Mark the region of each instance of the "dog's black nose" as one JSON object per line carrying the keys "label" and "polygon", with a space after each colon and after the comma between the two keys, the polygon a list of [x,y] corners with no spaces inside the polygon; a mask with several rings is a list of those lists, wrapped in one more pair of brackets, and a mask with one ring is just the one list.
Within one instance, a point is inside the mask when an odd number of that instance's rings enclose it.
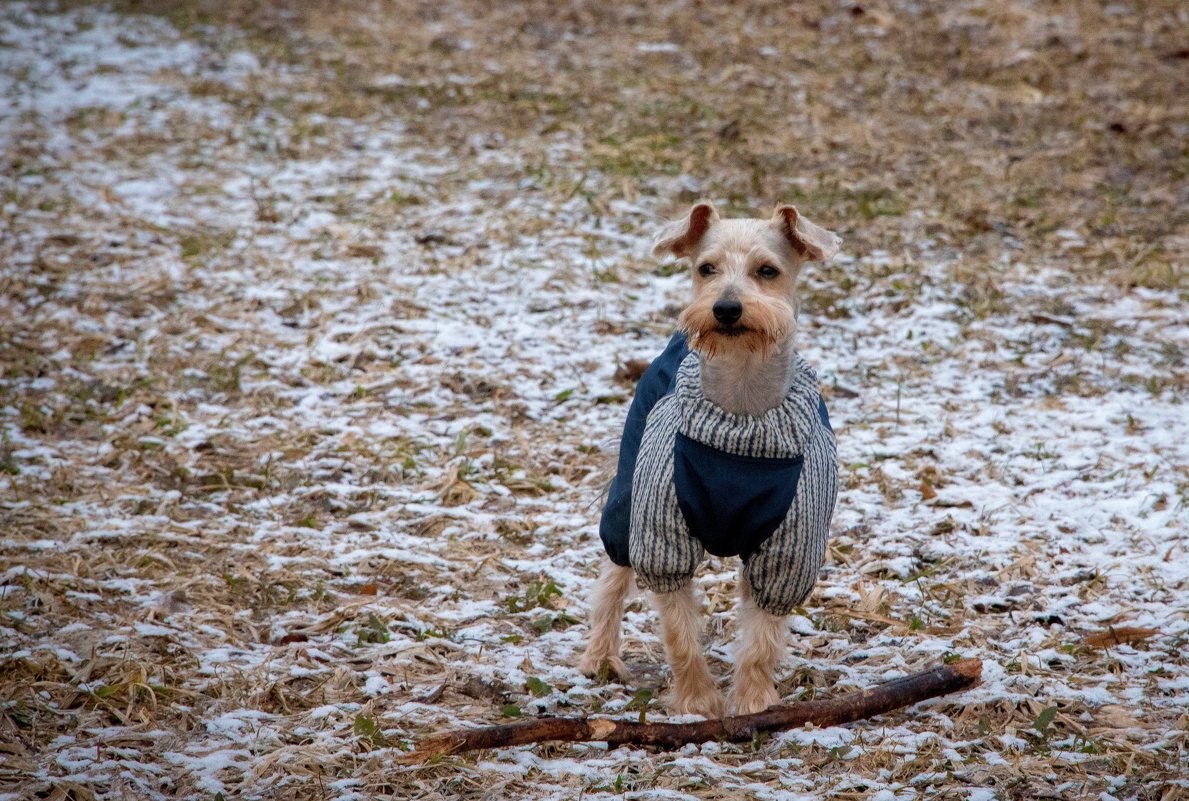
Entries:
{"label": "dog's black nose", "polygon": [[741,302],[737,300],[732,300],[720,299],[714,303],[712,309],[715,319],[720,323],[726,325],[732,325],[739,321],[743,312],[743,306]]}

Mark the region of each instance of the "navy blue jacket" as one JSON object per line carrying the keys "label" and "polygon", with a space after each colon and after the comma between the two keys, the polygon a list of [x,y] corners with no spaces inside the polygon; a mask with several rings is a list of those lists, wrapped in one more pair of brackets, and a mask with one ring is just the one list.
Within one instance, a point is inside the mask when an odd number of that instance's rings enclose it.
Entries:
{"label": "navy blue jacket", "polygon": [[[717,556],[747,556],[776,530],[793,500],[800,470],[799,463],[774,470],[773,460],[729,454],[689,440],[685,449],[680,441],[674,478],[683,515],[706,550]],[[648,415],[659,400],[674,391],[678,368],[690,351],[684,334],[676,332],[662,353],[652,362],[637,384],[635,397],[629,409],[621,441],[616,475],[610,485],[598,532],[609,557],[616,565],[630,566],[629,543],[633,478]],[[818,407],[823,424],[832,431],[824,401]]]}

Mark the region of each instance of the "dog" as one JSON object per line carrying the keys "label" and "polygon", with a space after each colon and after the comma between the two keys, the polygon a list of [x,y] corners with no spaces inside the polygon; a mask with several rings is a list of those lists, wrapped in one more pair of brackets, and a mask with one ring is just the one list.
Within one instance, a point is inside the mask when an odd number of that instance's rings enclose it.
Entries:
{"label": "dog", "polygon": [[[600,523],[600,535],[610,561],[597,582],[590,617],[590,640],[578,666],[588,676],[628,678],[629,672],[619,653],[624,603],[637,578],[649,592],[658,614],[673,681],[666,702],[672,712],[712,717],[759,712],[780,701],[773,675],[786,646],[787,616],[810,593],[822,564],[837,491],[837,464],[834,436],[815,374],[795,350],[799,276],[805,263],[833,258],[842,243],[838,236],[802,217],[792,205],[779,205],[771,219],[722,219],[710,202],[700,202],[681,220],[668,223],[655,235],[653,255],[688,259],[693,268],[693,300],[680,314],[677,334],[639,380],[621,441],[617,470]],[[708,551],[717,556],[741,556],[735,663],[729,696],[724,698],[710,672],[700,642],[701,622],[690,579]]]}

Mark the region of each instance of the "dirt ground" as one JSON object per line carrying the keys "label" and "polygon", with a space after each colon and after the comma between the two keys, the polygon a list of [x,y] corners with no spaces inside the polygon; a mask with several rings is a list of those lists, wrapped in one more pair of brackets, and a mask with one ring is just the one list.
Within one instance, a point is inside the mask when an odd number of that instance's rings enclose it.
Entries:
{"label": "dirt ground", "polygon": [[[0,6],[0,799],[976,799],[1189,799],[1189,285],[1189,10],[1180,2],[699,3],[272,2],[123,0],[104,5],[62,0]],[[984,660],[982,687],[861,723],[667,751],[574,744],[520,747],[397,765],[418,738],[445,728],[543,714],[668,715],[658,699],[669,677],[645,599],[633,600],[624,627],[632,682],[601,684],[576,672],[590,590],[603,558],[596,531],[601,493],[633,387],[622,365],[658,354],[688,293],[688,270],[647,255],[652,231],[702,197],[727,214],[766,215],[782,201],[843,236],[843,255],[805,273],[798,343],[819,374],[837,435],[842,484],[827,564],[813,596],[790,620],[789,658],[778,675],[785,700],[832,697],[961,656]],[[712,668],[725,679],[731,668],[736,564],[713,558],[698,578]]]}

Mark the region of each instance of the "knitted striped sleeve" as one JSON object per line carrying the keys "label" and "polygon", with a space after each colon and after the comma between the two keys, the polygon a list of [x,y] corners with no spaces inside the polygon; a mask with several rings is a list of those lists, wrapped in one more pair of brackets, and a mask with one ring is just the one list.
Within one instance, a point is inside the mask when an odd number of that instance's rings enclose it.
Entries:
{"label": "knitted striped sleeve", "polygon": [[601,516],[599,532],[605,551],[615,564],[629,566],[629,537],[633,476],[648,415],[661,398],[672,393],[678,368],[689,352],[685,336],[676,332],[660,356],[652,362],[637,384],[635,396],[629,410],[619,448],[617,472],[608,489],[607,500]]}

